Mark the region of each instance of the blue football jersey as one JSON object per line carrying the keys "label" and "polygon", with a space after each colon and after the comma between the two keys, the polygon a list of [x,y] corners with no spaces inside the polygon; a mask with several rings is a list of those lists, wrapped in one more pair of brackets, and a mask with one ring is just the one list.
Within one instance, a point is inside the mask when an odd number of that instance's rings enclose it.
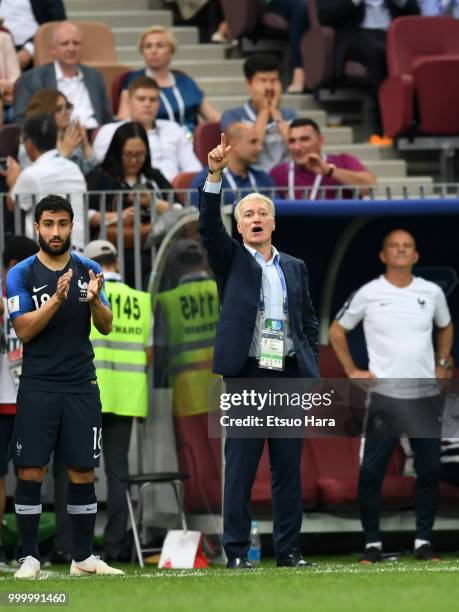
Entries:
{"label": "blue football jersey", "polygon": [[[20,316],[38,309],[55,293],[59,277],[70,269],[74,269],[68,296],[43,330],[23,346],[23,361],[20,388],[24,388],[60,392],[97,392],[96,375],[93,363],[94,354],[89,338],[91,323],[90,307],[87,301],[87,291],[90,268],[97,274],[102,271],[99,264],[76,253],[71,253],[69,262],[64,269],[57,271],[47,268],[35,254],[14,266],[7,275],[7,283],[8,311],[13,321]],[[104,304],[111,307],[103,290],[100,297]]]}

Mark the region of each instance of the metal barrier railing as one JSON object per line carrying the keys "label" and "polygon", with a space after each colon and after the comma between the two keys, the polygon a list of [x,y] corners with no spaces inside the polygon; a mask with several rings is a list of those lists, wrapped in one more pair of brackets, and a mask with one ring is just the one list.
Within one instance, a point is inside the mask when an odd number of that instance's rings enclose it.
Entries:
{"label": "metal barrier railing", "polygon": [[[161,239],[161,232],[156,231],[156,226],[161,215],[156,211],[161,199],[160,193],[152,192],[145,205],[145,191],[108,191],[106,192],[90,192],[83,194],[66,194],[75,209],[75,223],[83,224],[82,233],[84,244],[95,238],[110,239],[116,244],[120,259],[120,273],[124,279],[128,274],[131,283],[137,288],[146,287],[146,277],[154,265],[156,248]],[[319,188],[316,201],[329,199],[331,191],[336,199],[391,200],[432,199],[459,199],[459,184],[436,184],[420,179],[418,183],[407,182],[387,183],[380,182],[372,186],[324,186]],[[12,212],[7,208],[6,194],[0,194],[0,252],[3,251],[5,240],[12,234],[18,235],[26,232],[26,219],[29,218],[27,234],[31,237],[35,238],[30,221],[38,197],[35,193],[27,197],[32,206],[29,211],[23,211],[21,207],[22,198],[27,196],[17,197]],[[163,191],[169,205],[169,211],[162,224],[165,233],[181,215],[181,206],[186,209],[192,206],[191,202],[196,196],[196,190],[178,189]],[[288,199],[293,195],[298,202],[306,204],[310,199],[312,187],[295,187],[294,195],[287,188],[270,187],[259,191],[273,199],[281,198]],[[224,189],[222,201],[226,203],[235,203],[246,194],[247,190]],[[132,245],[126,246],[126,227],[123,213],[127,206],[131,207]],[[97,226],[91,223],[93,209],[100,214],[100,219]],[[142,241],[142,235],[150,225],[149,235]],[[116,235],[108,231],[109,226],[116,227]],[[108,222],[108,213],[115,213],[114,217]]]}

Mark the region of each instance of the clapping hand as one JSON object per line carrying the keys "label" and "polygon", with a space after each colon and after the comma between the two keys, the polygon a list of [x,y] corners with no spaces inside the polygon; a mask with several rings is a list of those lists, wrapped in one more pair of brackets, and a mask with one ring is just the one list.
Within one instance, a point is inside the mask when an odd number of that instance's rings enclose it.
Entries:
{"label": "clapping hand", "polygon": [[83,138],[81,132],[80,126],[78,122],[71,122],[65,129],[63,137],[58,143],[59,152],[60,152],[62,156],[66,157],[70,156],[73,152],[82,142]]}
{"label": "clapping hand", "polygon": [[225,133],[221,133],[221,143],[216,147],[209,152],[208,157],[208,166],[210,172],[221,172],[227,166],[229,159],[229,154],[231,150],[231,146],[227,146],[226,137]]}
{"label": "clapping hand", "polygon": [[99,295],[103,285],[104,278],[102,272],[96,275],[92,269],[89,269],[89,276],[90,278],[87,291],[87,302],[90,303],[94,301]]}
{"label": "clapping hand", "polygon": [[71,269],[65,273],[61,276],[59,278],[57,282],[56,292],[55,294],[59,302],[63,302],[67,299],[69,291],[71,280],[73,276],[73,270]]}

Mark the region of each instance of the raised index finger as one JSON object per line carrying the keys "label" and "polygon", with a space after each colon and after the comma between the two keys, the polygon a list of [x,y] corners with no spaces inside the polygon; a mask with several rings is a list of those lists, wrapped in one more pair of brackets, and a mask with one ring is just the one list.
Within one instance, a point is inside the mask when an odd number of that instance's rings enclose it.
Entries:
{"label": "raised index finger", "polygon": [[224,132],[222,132],[221,135],[221,146],[223,147],[223,151],[225,150],[227,145],[226,136]]}

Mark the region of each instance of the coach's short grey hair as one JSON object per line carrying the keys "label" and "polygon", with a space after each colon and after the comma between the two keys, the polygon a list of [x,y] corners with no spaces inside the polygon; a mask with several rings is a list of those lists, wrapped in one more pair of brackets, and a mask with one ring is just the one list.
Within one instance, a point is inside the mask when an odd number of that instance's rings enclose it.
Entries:
{"label": "coach's short grey hair", "polygon": [[234,215],[236,222],[239,222],[240,210],[242,205],[252,200],[261,200],[267,205],[271,215],[274,219],[275,215],[275,207],[273,202],[271,199],[264,195],[256,192],[252,192],[247,195],[238,202],[234,210]]}

